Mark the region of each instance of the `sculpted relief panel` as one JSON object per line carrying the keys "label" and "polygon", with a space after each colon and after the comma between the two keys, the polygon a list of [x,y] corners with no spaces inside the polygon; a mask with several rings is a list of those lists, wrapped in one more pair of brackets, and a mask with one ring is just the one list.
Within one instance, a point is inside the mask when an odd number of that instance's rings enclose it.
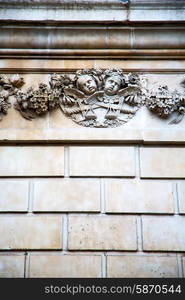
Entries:
{"label": "sculpted relief panel", "polygon": [[[23,91],[24,79],[18,75],[14,75],[9,78],[2,76],[0,78],[0,117],[7,113],[10,106],[8,99],[12,94],[16,98],[16,102],[14,106],[24,118],[31,120],[48,112],[54,109],[60,109],[68,118],[82,126],[99,128],[116,127],[124,124],[132,118],[142,106],[146,106],[149,110],[161,118],[166,119],[174,113],[175,117],[170,123],[172,124],[179,123],[183,118],[185,111],[185,93],[178,90],[171,91],[167,85],[163,85],[159,82],[149,89],[146,76],[133,73],[125,74],[123,69],[109,69],[105,70],[99,69],[84,69],[72,74],[51,74],[48,84],[40,83],[37,89],[30,87],[27,91]],[[184,86],[184,82],[179,82],[179,85]]]}

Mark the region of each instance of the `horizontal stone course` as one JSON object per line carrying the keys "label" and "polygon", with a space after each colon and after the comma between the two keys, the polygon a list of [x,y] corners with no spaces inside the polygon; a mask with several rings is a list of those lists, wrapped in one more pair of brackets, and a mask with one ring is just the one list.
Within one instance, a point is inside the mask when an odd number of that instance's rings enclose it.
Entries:
{"label": "horizontal stone course", "polygon": [[136,224],[136,218],[131,216],[70,216],[69,219],[69,229],[68,248],[71,250],[130,250],[134,251],[137,250]]}
{"label": "horizontal stone course", "polygon": [[145,147],[141,148],[140,160],[141,164],[141,177],[144,178],[185,178],[185,148],[183,147],[155,147],[157,148],[151,147]]}
{"label": "horizontal stone course", "polygon": [[23,278],[24,276],[24,266],[25,256],[23,255],[0,255],[0,278],[16,278],[20,277]]}
{"label": "horizontal stone course", "polygon": [[127,176],[131,177],[135,176],[135,164],[134,147],[111,147],[113,146],[105,147],[92,147],[94,146],[87,147],[81,146],[83,147],[70,147],[70,175],[73,176]]}
{"label": "horizontal stone course", "polygon": [[158,256],[145,256],[147,255],[139,256],[140,255],[135,256],[127,255],[123,256],[108,256],[107,261],[107,277],[140,278],[150,278],[155,277],[159,278],[161,277],[165,278],[172,277],[178,277],[178,270],[177,259],[176,257]]}
{"label": "horizontal stone course", "polygon": [[0,183],[0,189],[1,193],[0,198],[0,212],[23,212],[28,210],[28,204],[29,186],[29,182],[27,181],[19,180],[1,180]]}
{"label": "horizontal stone course", "polygon": [[0,237],[1,235],[0,244],[0,250],[8,250],[21,249],[19,250],[28,249],[52,249],[50,250],[58,249],[62,249],[62,216],[32,216],[0,216]]}
{"label": "horizontal stone course", "polygon": [[146,251],[185,251],[185,230],[184,232],[185,224],[185,217],[181,216],[142,216],[143,239],[143,249]]}
{"label": "horizontal stone course", "polygon": [[174,213],[174,203],[172,189],[172,182],[152,181],[146,181],[130,179],[129,180],[125,179],[117,179],[111,180],[107,179],[105,184],[106,196],[106,212],[115,213]]}
{"label": "horizontal stone course", "polygon": [[99,255],[47,255],[41,254],[43,255],[30,255],[30,264],[29,277],[52,277],[63,278],[61,277],[67,278],[71,277],[75,278],[82,277],[82,278],[89,277],[101,277],[101,256]]}
{"label": "horizontal stone course", "polygon": [[92,180],[86,179],[83,180],[79,179],[65,179],[55,180],[50,180],[36,181],[34,185],[34,211],[80,211],[100,211],[100,184],[99,180],[93,179]]}
{"label": "horizontal stone course", "polygon": [[2,146],[0,149],[0,176],[60,176],[64,175],[64,147],[56,146],[21,146],[23,147],[17,146]]}

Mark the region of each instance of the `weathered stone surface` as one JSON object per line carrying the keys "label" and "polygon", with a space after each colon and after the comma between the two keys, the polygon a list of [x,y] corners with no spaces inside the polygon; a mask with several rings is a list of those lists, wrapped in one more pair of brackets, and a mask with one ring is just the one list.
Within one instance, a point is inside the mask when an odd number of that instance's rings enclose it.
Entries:
{"label": "weathered stone surface", "polygon": [[180,214],[185,214],[185,182],[182,182],[178,183],[178,194],[179,206],[179,210]]}
{"label": "weathered stone surface", "polygon": [[[0,243],[0,249],[10,250],[17,249],[62,249],[62,217],[54,216],[56,217],[41,217],[23,216],[19,217],[9,216],[4,216],[0,218],[0,234],[1,238]],[[6,232],[6,234],[3,233]]]}
{"label": "weathered stone surface", "polygon": [[107,269],[108,277],[129,278],[150,278],[155,277],[159,278],[178,277],[178,272],[177,259],[176,257],[156,256],[130,256],[132,255],[126,256],[108,256]]}
{"label": "weathered stone surface", "polygon": [[24,255],[0,255],[0,278],[13,278],[24,277]]}
{"label": "weathered stone surface", "polygon": [[106,180],[106,212],[117,213],[115,212],[132,213],[174,213],[174,206],[172,190],[172,183],[168,182],[155,181],[129,180],[122,180],[117,179],[113,180]]}
{"label": "weathered stone surface", "polygon": [[129,216],[98,216],[71,216],[69,219],[69,249],[72,250],[137,250],[136,227],[136,221],[135,217]]}
{"label": "weathered stone surface", "polygon": [[70,147],[70,175],[73,176],[129,176],[133,177],[135,174],[135,166],[134,147]]}
{"label": "weathered stone surface", "polygon": [[29,184],[28,181],[16,180],[18,181],[12,180],[1,180],[0,183],[0,189],[1,193],[0,200],[0,211],[5,212],[15,211],[16,212],[27,211],[28,209],[28,192],[29,194],[28,188]]}
{"label": "weathered stone surface", "polygon": [[56,180],[39,181],[35,182],[34,187],[34,206],[33,210],[36,211],[93,211],[100,211],[100,182],[97,180],[92,180],[86,179],[82,180],[74,179],[62,179]]}
{"label": "weathered stone surface", "polygon": [[141,153],[140,157],[141,163],[141,177],[144,178],[185,178],[185,150],[182,146],[182,148],[172,147],[173,148],[166,147],[156,148],[148,147],[144,147],[146,148],[141,148]]}
{"label": "weathered stone surface", "polygon": [[174,217],[168,216],[142,216],[143,232],[143,249],[146,251],[185,251],[185,234],[184,230],[185,222],[185,217],[179,216]]}
{"label": "weathered stone surface", "polygon": [[64,173],[64,148],[59,146],[49,146],[45,147],[33,146],[24,147],[16,146],[18,147],[8,146],[2,146],[0,149],[0,176],[54,176],[58,175],[62,176]]}
{"label": "weathered stone surface", "polygon": [[30,255],[30,266],[29,277],[42,277],[63,278],[61,277],[68,278],[72,277],[74,278],[83,277],[81,278],[90,277],[101,277],[101,256],[99,255],[42,255]]}
{"label": "weathered stone surface", "polygon": [[183,272],[185,278],[185,258],[184,256],[182,260],[183,262],[183,268],[184,274]]}

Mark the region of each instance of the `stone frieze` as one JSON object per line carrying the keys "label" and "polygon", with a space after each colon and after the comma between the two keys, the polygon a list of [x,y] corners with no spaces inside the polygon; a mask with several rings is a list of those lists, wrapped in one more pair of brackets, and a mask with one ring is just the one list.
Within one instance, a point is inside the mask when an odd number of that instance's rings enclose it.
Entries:
{"label": "stone frieze", "polygon": [[[24,83],[23,78],[18,75],[13,75],[8,79],[4,76],[0,76],[0,112],[1,116],[7,113],[10,105],[8,99],[13,94],[16,98],[16,102],[14,106],[21,114],[26,119],[31,120],[44,114],[54,109],[60,109],[62,113],[73,121],[82,126],[87,127],[101,128],[116,127],[124,124],[134,117],[138,110],[143,106],[145,106],[160,118],[167,119],[173,114],[176,117],[169,123],[174,124],[179,123],[183,118],[185,111],[185,94],[177,90],[171,91],[167,85],[158,84],[148,90],[147,83],[147,78],[143,75],[139,75],[135,73],[125,74],[122,69],[85,69],[79,70],[72,74],[51,74],[48,84],[40,83],[37,89],[29,88],[26,92],[21,89]],[[184,81],[180,84],[184,85]]]}

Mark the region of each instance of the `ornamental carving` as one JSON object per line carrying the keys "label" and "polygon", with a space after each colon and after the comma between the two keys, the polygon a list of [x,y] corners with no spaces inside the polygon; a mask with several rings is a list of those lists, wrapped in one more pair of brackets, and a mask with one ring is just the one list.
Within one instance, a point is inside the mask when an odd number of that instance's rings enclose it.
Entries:
{"label": "ornamental carving", "polygon": [[24,83],[24,82],[23,78],[16,74],[17,75],[13,75],[9,78],[3,75],[0,75],[0,120],[2,120],[3,116],[7,114],[8,110],[11,106],[10,102],[9,101],[9,97],[13,95],[16,95],[18,91],[22,86]]}
{"label": "ornamental carving", "polygon": [[[172,115],[172,120],[169,124],[176,124],[181,121],[185,113],[185,93],[181,94],[178,90],[171,91],[167,85],[158,85],[149,90],[147,87],[147,77],[133,73],[125,74],[122,69],[109,69],[105,70],[99,69],[85,69],[79,70],[72,74],[51,74],[48,84],[42,83],[38,84],[38,88],[34,89],[31,87],[26,91],[21,91],[24,81],[19,75],[13,75],[8,79],[4,76],[0,76],[0,115],[6,114],[10,105],[8,100],[10,95],[15,95],[16,99],[15,107],[25,119],[31,120],[37,117],[41,116],[54,109],[59,109],[69,118],[81,126],[99,128],[117,127],[126,123],[133,117],[142,106],[146,106],[149,110],[160,118],[167,119]],[[185,89],[185,82],[180,83]]]}
{"label": "ornamental carving", "polygon": [[60,95],[59,105],[63,113],[77,123],[83,126],[90,127],[115,127],[125,123],[136,114],[137,110],[144,104],[146,90],[142,86],[141,78],[135,74],[124,75],[122,70],[111,69],[105,71],[97,69],[92,70],[83,70],[77,71],[75,75],[71,76],[63,75],[65,76],[52,75],[50,85],[53,90]]}
{"label": "ornamental carving", "polygon": [[17,101],[14,106],[21,114],[25,119],[31,120],[37,117],[38,116],[46,114],[49,111],[53,109],[58,107],[59,103],[59,96],[55,97],[55,92],[48,88],[46,84],[42,83],[40,83],[38,89],[33,91],[33,87],[29,88],[26,92],[19,91],[16,96],[17,100]]}
{"label": "ornamental carving", "polygon": [[175,124],[179,123],[182,119],[184,115],[185,111],[185,96],[178,93],[176,89],[172,92],[170,92],[168,86],[166,85],[159,85],[159,86],[148,92],[148,96],[146,100],[146,104],[149,109],[160,117],[166,119],[173,113],[176,112],[176,117],[169,123],[171,124]]}

